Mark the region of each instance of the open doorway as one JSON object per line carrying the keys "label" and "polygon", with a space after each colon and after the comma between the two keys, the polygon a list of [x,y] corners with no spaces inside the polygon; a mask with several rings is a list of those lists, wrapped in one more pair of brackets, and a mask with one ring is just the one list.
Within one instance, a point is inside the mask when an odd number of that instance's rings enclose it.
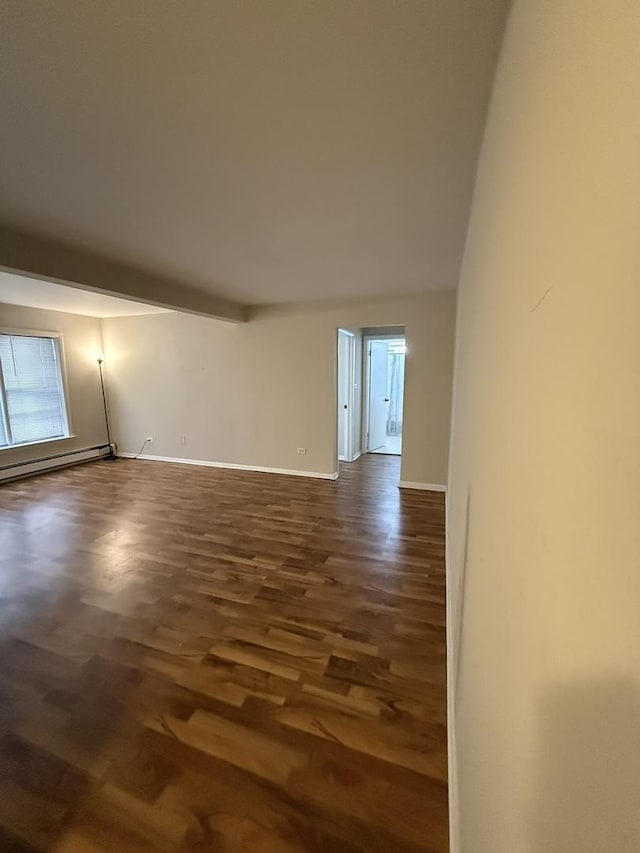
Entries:
{"label": "open doorway", "polygon": [[406,345],[404,326],[387,326],[383,327],[337,328],[336,353],[336,442],[338,469],[342,463],[353,463],[364,454],[387,455],[396,459],[388,459],[384,469],[393,478],[399,476],[402,447]]}
{"label": "open doorway", "polygon": [[359,385],[357,381],[358,357],[359,352],[360,336],[354,331],[338,329],[338,356],[337,363],[338,369],[337,430],[337,440],[338,460],[344,462],[352,462],[360,456],[361,452],[360,445],[359,424],[360,410]]}
{"label": "open doorway", "polygon": [[401,455],[404,399],[404,382],[406,343],[403,334],[398,336],[366,337],[365,342],[367,357],[365,364],[365,452],[395,455]]}

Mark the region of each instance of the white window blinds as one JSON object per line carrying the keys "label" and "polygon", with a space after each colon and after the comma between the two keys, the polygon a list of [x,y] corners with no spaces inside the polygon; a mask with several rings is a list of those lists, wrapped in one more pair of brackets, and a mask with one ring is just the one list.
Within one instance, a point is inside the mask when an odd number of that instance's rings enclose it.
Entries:
{"label": "white window blinds", "polygon": [[53,337],[41,337],[22,335],[0,334],[0,351],[2,412],[0,418],[0,445],[15,445],[68,435],[65,403],[57,339]]}

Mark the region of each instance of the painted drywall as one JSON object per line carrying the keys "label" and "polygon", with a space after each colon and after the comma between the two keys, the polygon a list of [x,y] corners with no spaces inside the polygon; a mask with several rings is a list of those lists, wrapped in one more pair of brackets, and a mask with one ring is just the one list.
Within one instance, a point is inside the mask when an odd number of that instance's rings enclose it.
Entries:
{"label": "painted drywall", "polygon": [[[336,381],[337,327],[356,329],[366,325],[405,324],[408,344],[402,478],[413,482],[446,483],[447,470],[455,313],[455,293],[441,292],[406,298],[260,307],[252,309],[248,324],[234,325],[178,314],[106,319],[103,324],[115,435],[121,451],[137,452],[146,436],[154,436],[154,445],[145,451],[155,455],[331,474],[336,470]],[[297,455],[298,447],[307,447],[306,455]]]}
{"label": "painted drywall", "polygon": [[636,0],[515,0],[499,65],[483,146],[460,285],[448,514],[449,624],[453,748],[453,853],[631,853],[640,849],[640,760],[640,284],[640,114],[639,81],[640,5]]}
{"label": "painted drywall", "polygon": [[[360,298],[455,287],[461,260],[478,152],[508,0],[195,0],[191,2],[55,0],[3,2],[0,32],[0,109],[2,132],[0,219],[76,245],[58,253],[29,239],[18,254],[24,266],[4,260],[6,237],[0,232],[0,264],[63,278],[76,271],[86,283],[176,305],[222,316],[235,315],[234,307],[182,289],[186,285],[247,304],[348,297]],[[170,283],[140,278],[77,253],[80,247],[165,276]]]}
{"label": "painted drywall", "polygon": [[21,230],[0,223],[0,270],[20,274],[104,294],[171,309],[177,309],[236,322],[245,321],[245,309],[239,304],[199,290],[180,281],[151,273],[141,267],[129,266],[106,255],[100,255],[75,244],[58,242],[38,234]]}
{"label": "painted drywall", "polygon": [[96,446],[107,442],[102,398],[96,356],[102,349],[101,323],[99,319],[71,314],[0,303],[0,327],[4,330],[36,330],[61,332],[66,372],[66,389],[73,437],[19,447],[0,449],[0,467],[67,451]]}
{"label": "painted drywall", "polygon": [[49,281],[6,272],[0,269],[0,298],[3,303],[37,308],[92,317],[126,316],[151,313],[161,313],[169,309],[123,299]]}

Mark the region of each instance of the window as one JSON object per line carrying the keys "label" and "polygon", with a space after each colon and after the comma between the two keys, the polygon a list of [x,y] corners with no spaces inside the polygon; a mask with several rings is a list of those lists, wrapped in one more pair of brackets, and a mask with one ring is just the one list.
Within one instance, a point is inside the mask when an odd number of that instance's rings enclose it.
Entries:
{"label": "window", "polygon": [[52,335],[36,335],[26,332],[13,334],[0,333],[0,447],[7,447],[67,436],[69,432],[61,366],[59,337]]}

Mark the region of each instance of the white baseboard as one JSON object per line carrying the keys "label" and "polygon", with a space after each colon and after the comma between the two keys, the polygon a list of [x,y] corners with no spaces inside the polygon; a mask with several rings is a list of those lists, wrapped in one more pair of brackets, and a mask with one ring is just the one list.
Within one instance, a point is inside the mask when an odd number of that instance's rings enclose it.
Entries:
{"label": "white baseboard", "polygon": [[417,482],[403,481],[399,481],[399,488],[440,492],[445,493],[447,489],[446,485],[438,484],[433,484]]}
{"label": "white baseboard", "polygon": [[12,480],[46,471],[69,466],[96,459],[107,454],[108,447],[92,448],[84,450],[58,454],[42,459],[13,464],[0,470],[0,482]]}
{"label": "white baseboard", "polygon": [[231,463],[222,463],[213,461],[161,456],[123,452],[119,452],[118,456],[126,458],[136,458],[142,460],[165,462],[233,470],[237,470],[313,478],[333,480],[338,479],[338,471],[332,474],[317,472],[246,465]]}
{"label": "white baseboard", "polygon": [[362,455],[361,451],[359,451],[350,459],[348,459],[344,456],[339,455],[338,457],[338,461],[340,462],[344,462],[348,464],[351,464],[355,462]]}

